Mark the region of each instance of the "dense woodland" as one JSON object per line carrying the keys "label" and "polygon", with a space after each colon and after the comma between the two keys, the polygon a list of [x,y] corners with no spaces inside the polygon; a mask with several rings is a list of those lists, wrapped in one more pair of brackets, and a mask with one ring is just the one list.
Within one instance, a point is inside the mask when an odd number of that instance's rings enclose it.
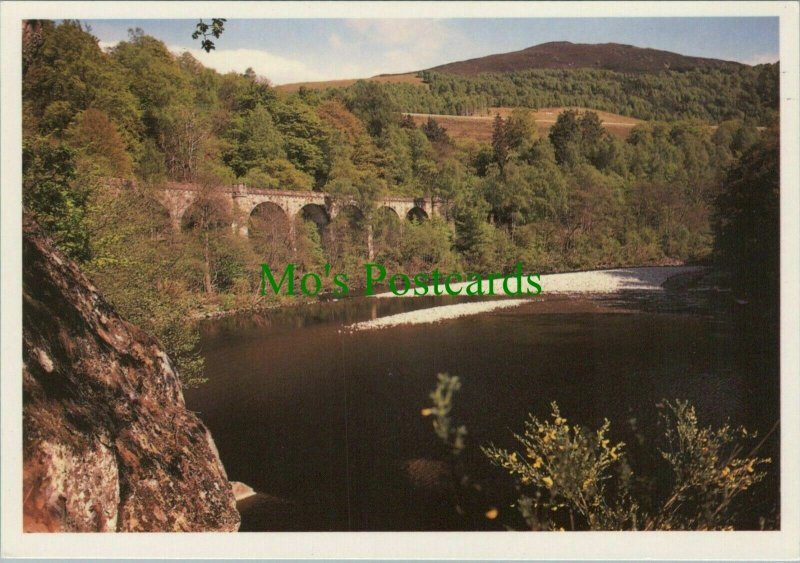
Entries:
{"label": "dense woodland", "polygon": [[[521,261],[527,270],[546,271],[707,260],[714,246],[715,224],[734,249],[737,227],[725,218],[767,192],[766,210],[777,209],[777,64],[730,71],[697,71],[631,75],[602,71],[534,71],[469,78],[425,73],[426,86],[361,81],[348,88],[283,94],[254,72],[222,74],[204,67],[189,54],[174,55],[162,42],[137,30],[107,53],[79,22],[43,22],[27,30],[23,53],[23,202],[64,251],[76,258],[123,315],[161,338],[189,382],[201,373],[192,318],[205,311],[257,305],[260,262],[278,267],[294,261],[300,273],[329,264],[357,280],[367,254],[366,229],[374,231],[375,261],[403,271],[506,271]],[[296,244],[288,244],[285,219],[265,212],[251,216],[249,240],[232,232],[233,211],[225,206],[218,187],[234,183],[288,190],[319,190],[359,202],[362,212],[341,215],[325,229],[306,219],[298,219]],[[608,135],[594,112],[563,112],[547,137],[539,137],[530,113],[520,108],[506,119],[496,117],[492,144],[452,140],[433,119],[419,129],[401,112],[472,113],[496,105],[528,107],[575,105],[657,120],[636,127],[626,141]],[[447,217],[412,223],[377,211],[374,200],[382,194],[434,196],[445,200]],[[177,232],[149,191],[170,180],[197,183],[204,191]],[[774,190],[757,190],[764,178],[741,168],[750,162],[774,168]],[[724,214],[715,213],[716,203],[728,185],[740,187],[739,199],[728,197]],[[137,189],[111,190],[103,180],[110,177],[136,179]],[[719,254],[732,265],[737,258],[723,252]]]}
{"label": "dense woodland", "polygon": [[491,107],[525,107],[533,109],[548,107],[580,106],[647,120],[699,119],[715,123],[736,118],[765,126],[777,117],[779,65],[775,63],[729,70],[699,68],[686,71],[664,71],[656,74],[637,72],[626,73],[594,69],[577,69],[567,70],[541,69],[502,73],[492,73],[469,76],[423,71],[420,75],[428,87],[420,88],[412,84],[396,83],[382,83],[382,89],[408,112],[468,115],[486,113]]}

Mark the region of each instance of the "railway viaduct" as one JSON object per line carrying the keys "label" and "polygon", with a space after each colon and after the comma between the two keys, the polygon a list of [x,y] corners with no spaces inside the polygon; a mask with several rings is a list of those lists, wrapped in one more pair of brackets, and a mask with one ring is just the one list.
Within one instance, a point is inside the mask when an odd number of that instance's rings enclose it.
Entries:
{"label": "railway viaduct", "polygon": [[[333,221],[342,210],[351,207],[363,212],[355,201],[336,198],[324,192],[271,190],[252,188],[242,184],[213,188],[213,192],[224,194],[230,201],[239,215],[238,223],[234,225],[241,234],[247,235],[247,223],[250,216],[261,206],[270,206],[280,209],[291,222],[301,213],[322,225]],[[187,212],[202,193],[204,189],[196,184],[169,182],[160,188],[154,190],[152,195],[167,211],[174,227],[180,228],[186,217]],[[376,205],[377,210],[385,208],[395,213],[399,218],[423,220],[435,215],[442,215],[442,202],[433,198],[419,198],[392,196],[377,198]],[[106,184],[115,189],[135,188],[135,183],[129,180],[108,179]]]}
{"label": "railway viaduct", "polygon": [[[363,210],[355,201],[335,197],[324,192],[271,190],[254,188],[241,184],[207,188],[191,183],[168,182],[162,186],[153,190],[149,195],[161,204],[168,213],[173,228],[178,229],[185,225],[191,214],[187,213],[206,189],[225,196],[232,206],[234,221],[232,228],[243,236],[248,236],[249,219],[259,210],[279,211],[285,216],[293,241],[295,219],[300,216],[313,220],[321,229],[331,222],[344,210],[349,208],[363,214]],[[388,196],[376,199],[376,211],[388,211],[396,214],[398,218],[421,221],[433,216],[443,216],[443,202],[435,198],[420,198]],[[105,183],[112,189],[133,189],[137,185],[131,180],[108,178]],[[368,244],[370,256],[372,255],[372,231],[368,228]]]}

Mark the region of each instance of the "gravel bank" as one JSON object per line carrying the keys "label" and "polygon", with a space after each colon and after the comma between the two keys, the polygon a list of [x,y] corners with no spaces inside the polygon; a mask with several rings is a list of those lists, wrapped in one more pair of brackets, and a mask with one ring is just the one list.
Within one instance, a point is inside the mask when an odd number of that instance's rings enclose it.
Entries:
{"label": "gravel bank", "polygon": [[[542,275],[540,283],[543,295],[554,293],[611,293],[622,290],[635,290],[658,291],[663,290],[662,285],[668,278],[676,275],[703,270],[700,266],[655,267],[622,268],[618,269]],[[504,295],[503,280],[494,280],[494,294]],[[451,289],[465,294],[466,282],[450,284]],[[376,298],[397,298],[394,294],[389,292],[375,295]],[[512,293],[517,287],[516,280],[509,280],[509,289]],[[489,283],[486,279],[482,285],[484,294],[488,293]],[[523,290],[531,288],[523,277]],[[413,297],[412,291],[402,297]],[[433,295],[432,286],[429,286],[429,295]],[[444,286],[440,284],[440,290],[444,293]]]}
{"label": "gravel bank", "polygon": [[347,328],[354,330],[365,330],[385,328],[401,325],[421,324],[432,323],[444,320],[457,318],[517,306],[527,302],[527,299],[509,299],[507,300],[490,301],[471,303],[466,303],[436,307],[392,315],[351,325]]}
{"label": "gravel bank", "polygon": [[[553,294],[564,294],[611,293],[622,290],[662,291],[664,282],[673,276],[702,270],[702,267],[684,266],[680,267],[644,267],[543,275],[541,279],[542,295]],[[347,326],[352,330],[365,330],[386,328],[401,325],[424,324],[478,314],[500,309],[514,307],[526,302],[528,299],[508,299],[504,300],[466,303],[436,307],[392,315]],[[504,295],[503,280],[496,280],[494,284],[495,294]],[[378,298],[397,298],[393,293],[383,293],[374,296]],[[467,283],[451,284],[451,289],[464,289]],[[509,282],[509,291],[516,291],[516,280]],[[488,280],[483,283],[484,294],[488,289]],[[523,277],[523,291],[529,287]],[[414,296],[409,292],[406,297]]]}

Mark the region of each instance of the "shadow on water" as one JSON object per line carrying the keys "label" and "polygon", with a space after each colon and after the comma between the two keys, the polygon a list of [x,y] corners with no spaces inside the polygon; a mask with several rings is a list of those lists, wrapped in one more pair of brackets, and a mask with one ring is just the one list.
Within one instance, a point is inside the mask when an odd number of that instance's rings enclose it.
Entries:
{"label": "shadow on water", "polygon": [[[686,398],[695,404],[703,424],[719,425],[728,420],[765,433],[779,416],[777,332],[751,320],[758,316],[710,294],[667,291],[658,293],[627,290],[616,294],[586,298],[555,296],[534,299],[519,307],[439,323],[352,333],[342,329],[345,325],[382,316],[468,300],[448,297],[392,299],[353,298],[205,322],[201,341],[209,384],[186,392],[187,403],[210,427],[231,480],[243,481],[261,493],[243,505],[243,530],[502,530],[501,522],[512,520],[514,492],[476,447],[491,442],[505,448],[513,445],[512,431],[519,431],[529,411],[545,417],[553,400],[571,421],[597,428],[607,417],[621,439],[631,418],[654,439],[657,403],[664,398]],[[430,419],[420,416],[439,371],[460,376],[463,385],[455,400],[454,418],[469,429],[468,446],[461,462],[468,472],[494,487],[485,504],[456,513],[449,457],[432,432]],[[778,502],[778,463],[774,464],[753,514],[765,513]],[[760,454],[777,460],[779,437],[774,434]],[[482,517],[491,502],[501,510],[496,521]]]}

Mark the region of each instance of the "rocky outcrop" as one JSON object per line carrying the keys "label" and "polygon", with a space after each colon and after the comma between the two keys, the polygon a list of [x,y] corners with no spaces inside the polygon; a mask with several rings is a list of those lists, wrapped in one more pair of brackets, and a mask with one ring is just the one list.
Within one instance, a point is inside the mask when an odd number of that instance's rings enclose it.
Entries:
{"label": "rocky outcrop", "polygon": [[157,341],[119,317],[72,261],[57,251],[28,217],[24,222],[23,253],[23,426],[24,437],[23,492],[24,531],[237,531],[240,521],[232,491],[211,436],[199,419],[186,409],[178,377],[171,362]]}

